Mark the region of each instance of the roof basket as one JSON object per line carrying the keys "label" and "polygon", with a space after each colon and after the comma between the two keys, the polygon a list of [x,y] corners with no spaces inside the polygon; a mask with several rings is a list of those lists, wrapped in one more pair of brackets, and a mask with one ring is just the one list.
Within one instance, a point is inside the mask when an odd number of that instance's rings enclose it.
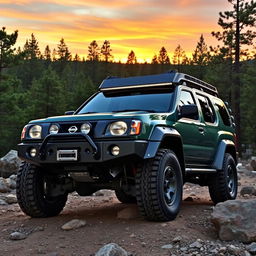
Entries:
{"label": "roof basket", "polygon": [[218,92],[216,88],[210,84],[189,75],[172,71],[166,73],[162,74],[142,76],[128,77],[127,78],[109,77],[104,80],[99,87],[99,90],[104,92],[109,91],[114,91],[127,90],[138,89],[159,88],[167,88],[176,85],[182,85],[185,81],[187,86],[201,90],[218,97]]}

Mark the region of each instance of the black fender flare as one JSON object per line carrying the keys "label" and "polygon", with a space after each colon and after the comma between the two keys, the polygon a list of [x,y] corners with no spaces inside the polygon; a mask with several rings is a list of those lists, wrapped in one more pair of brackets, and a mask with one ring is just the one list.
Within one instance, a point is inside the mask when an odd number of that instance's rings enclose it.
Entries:
{"label": "black fender flare", "polygon": [[224,158],[224,156],[226,152],[230,153],[233,157],[235,161],[236,165],[237,164],[237,160],[236,151],[235,143],[233,141],[224,139],[225,140],[221,140],[218,147],[212,167],[215,169],[219,170],[222,169]]}
{"label": "black fender flare", "polygon": [[181,136],[178,132],[178,131],[172,128],[164,126],[158,126],[156,127],[155,127],[149,139],[149,141],[147,149],[144,156],[144,159],[152,158],[155,157],[161,143],[165,137],[173,137],[180,138],[181,140]]}

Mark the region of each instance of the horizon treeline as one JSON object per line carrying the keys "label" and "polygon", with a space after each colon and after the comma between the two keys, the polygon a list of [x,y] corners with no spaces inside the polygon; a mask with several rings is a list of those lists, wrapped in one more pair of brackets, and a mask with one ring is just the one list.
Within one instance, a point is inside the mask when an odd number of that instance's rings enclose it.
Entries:
{"label": "horizon treeline", "polygon": [[[76,53],[73,58],[63,37],[54,50],[46,46],[43,52],[39,48],[39,43],[34,34],[26,41],[23,48],[15,48],[19,32],[8,33],[4,27],[0,31],[0,145],[0,157],[11,149],[15,149],[20,140],[20,134],[23,126],[31,120],[56,115],[63,115],[65,111],[77,109],[86,99],[96,92],[102,80],[109,76],[123,77],[163,73],[172,70],[176,70],[196,77],[216,86],[222,99],[229,102],[232,109],[236,111],[238,105],[239,115],[239,125],[241,129],[239,136],[241,147],[244,151],[250,149],[256,151],[256,106],[255,102],[256,88],[256,54],[245,49],[253,46],[254,37],[248,33],[248,40],[245,35],[241,35],[244,50],[238,47],[241,60],[237,59],[237,50],[234,38],[230,36],[234,31],[231,25],[227,26],[224,23],[222,32],[213,32],[213,36],[222,41],[223,46],[212,47],[207,45],[202,34],[200,37],[190,60],[180,45],[177,46],[171,60],[164,46],[160,47],[159,53],[153,56],[151,63],[138,63],[133,49],[128,55],[126,63],[114,62],[112,49],[109,41],[105,40],[101,48],[94,39],[89,45],[87,59],[81,59]],[[224,14],[219,18],[224,19]],[[226,18],[230,23],[230,18]]]}

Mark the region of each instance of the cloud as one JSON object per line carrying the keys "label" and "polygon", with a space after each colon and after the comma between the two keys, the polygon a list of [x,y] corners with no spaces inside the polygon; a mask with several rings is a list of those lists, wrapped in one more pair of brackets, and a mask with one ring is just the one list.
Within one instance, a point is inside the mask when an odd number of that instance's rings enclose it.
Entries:
{"label": "cloud", "polygon": [[89,1],[83,0],[61,0],[46,0],[42,1],[34,0],[13,0],[11,4],[6,0],[0,0],[0,22],[10,30],[19,30],[19,37],[18,44],[23,45],[33,32],[39,40],[41,49],[45,47],[46,44],[50,44],[51,48],[56,47],[61,37],[63,37],[73,53],[78,53],[82,55],[86,55],[87,47],[92,40],[96,40],[101,43],[107,39],[112,42],[113,54],[122,58],[128,55],[129,50],[134,49],[142,57],[151,58],[155,52],[158,52],[161,46],[166,46],[170,51],[180,44],[187,52],[192,51],[201,33],[205,34],[207,39],[211,42],[210,32],[217,29],[218,12],[228,5],[221,0],[122,0],[110,0],[112,1],[98,0]]}

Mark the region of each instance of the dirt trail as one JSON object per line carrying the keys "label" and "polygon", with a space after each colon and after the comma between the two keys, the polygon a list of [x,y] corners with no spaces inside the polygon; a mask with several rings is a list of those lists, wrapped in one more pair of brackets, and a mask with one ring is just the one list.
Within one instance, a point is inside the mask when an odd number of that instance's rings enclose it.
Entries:
{"label": "dirt trail", "polygon": [[[121,210],[128,207],[137,207],[134,205],[130,206],[125,204],[121,204],[114,196],[104,196],[80,197],[74,194],[70,196],[67,204],[64,210],[59,216],[45,219],[32,219],[24,215],[20,210],[17,204],[5,206],[0,206],[0,256],[20,256],[32,255],[65,256],[85,256],[94,255],[95,252],[106,243],[115,242],[134,255],[139,256],[164,256],[171,255],[172,250],[160,248],[164,245],[172,243],[173,237],[182,236],[182,241],[178,244],[179,248],[193,242],[198,238],[203,240],[216,241],[217,238],[216,233],[209,219],[213,206],[206,188],[188,184],[184,188],[184,195],[180,213],[175,221],[162,223],[150,222],[144,220],[139,216],[132,219],[117,219],[117,213]],[[87,222],[86,226],[81,228],[69,231],[63,231],[60,226],[73,219],[81,219]],[[9,235],[14,231],[21,231],[29,234],[25,240],[14,241],[9,239]],[[252,179],[244,176],[241,181],[242,185],[255,184],[256,178]]]}

